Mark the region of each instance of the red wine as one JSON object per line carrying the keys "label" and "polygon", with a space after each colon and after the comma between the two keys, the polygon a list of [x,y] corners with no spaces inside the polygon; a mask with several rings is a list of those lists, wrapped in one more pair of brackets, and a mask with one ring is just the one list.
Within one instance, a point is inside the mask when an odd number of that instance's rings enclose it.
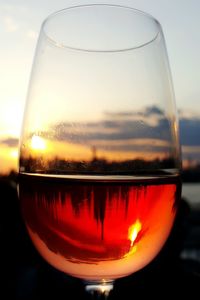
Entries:
{"label": "red wine", "polygon": [[125,276],[143,267],[155,257],[165,242],[170,232],[176,212],[177,202],[180,198],[180,179],[176,177],[160,177],[156,178],[108,180],[98,180],[82,179],[78,178],[70,179],[66,177],[21,175],[19,186],[19,194],[22,211],[31,239],[42,256],[51,264],[57,268],[73,276],[88,279],[112,279]]}

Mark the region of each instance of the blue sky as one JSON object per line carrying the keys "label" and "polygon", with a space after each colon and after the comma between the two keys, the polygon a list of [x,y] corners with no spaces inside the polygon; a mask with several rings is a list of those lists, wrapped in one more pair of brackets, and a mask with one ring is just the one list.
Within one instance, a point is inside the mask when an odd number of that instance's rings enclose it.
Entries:
{"label": "blue sky", "polygon": [[[10,144],[3,142],[19,138],[23,110],[25,102],[31,68],[36,44],[41,24],[46,17],[53,12],[64,8],[71,5],[90,3],[96,1],[73,1],[59,0],[55,1],[45,0],[0,0],[0,36],[1,40],[0,71],[0,102],[1,106],[0,115],[0,155],[5,151],[4,146]],[[188,146],[196,146],[196,152],[199,152],[200,142],[200,135],[198,139],[198,133],[200,130],[200,40],[200,20],[199,16],[200,10],[200,0],[160,0],[106,1],[97,1],[97,3],[104,3],[106,2],[130,6],[144,11],[152,15],[159,20],[162,26],[165,37],[171,69],[176,99],[177,106],[180,111],[179,116],[184,125],[181,134],[184,145],[188,143]],[[189,143],[192,135],[192,144]],[[187,131],[187,136],[183,133]]]}

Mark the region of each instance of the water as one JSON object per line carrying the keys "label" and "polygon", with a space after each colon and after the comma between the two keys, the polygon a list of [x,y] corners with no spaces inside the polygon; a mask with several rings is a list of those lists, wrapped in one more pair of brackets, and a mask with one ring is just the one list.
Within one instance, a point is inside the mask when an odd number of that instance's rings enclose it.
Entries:
{"label": "water", "polygon": [[180,255],[180,257],[184,260],[189,260],[198,261],[200,264],[200,246],[199,248],[200,242],[200,222],[196,220],[200,220],[200,182],[198,183],[184,183],[182,189],[182,196],[186,199],[190,206],[192,210],[191,211],[191,216],[189,220],[190,220],[187,229],[187,234],[185,240],[185,246],[182,251]]}
{"label": "water", "polygon": [[200,207],[200,182],[196,183],[183,183],[182,190],[182,195],[188,202],[191,206],[191,207],[195,208],[196,207]]}

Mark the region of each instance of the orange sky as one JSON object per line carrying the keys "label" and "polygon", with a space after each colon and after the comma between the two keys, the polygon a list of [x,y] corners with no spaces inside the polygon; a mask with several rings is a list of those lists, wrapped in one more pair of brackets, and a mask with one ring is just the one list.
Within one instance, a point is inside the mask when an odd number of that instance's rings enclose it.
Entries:
{"label": "orange sky", "polygon": [[[33,58],[40,27],[44,19],[53,12],[64,8],[67,5],[65,0],[56,1],[26,0],[15,1],[9,0],[0,0],[0,37],[1,41],[0,72],[1,85],[0,92],[0,173],[8,172],[12,169],[17,170],[18,161],[17,154],[17,147],[3,143],[2,140],[9,138],[19,138],[22,117]],[[173,12],[171,1],[143,0],[135,0],[133,5],[137,8],[151,14],[157,18],[162,25],[165,36],[172,74],[176,98],[178,107],[187,111],[191,110],[198,114],[200,110],[199,102],[200,92],[199,77],[200,79],[200,69],[197,63],[197,58],[200,52],[200,36],[198,32],[200,26],[199,19],[200,2],[195,0],[188,1],[186,0],[181,1],[181,13],[177,14],[180,8],[180,0],[173,0]],[[182,150],[186,157],[192,157],[192,153],[199,152],[199,147],[195,147],[183,146]],[[69,0],[67,4],[74,4],[74,0]],[[123,0],[117,2],[124,4]]]}

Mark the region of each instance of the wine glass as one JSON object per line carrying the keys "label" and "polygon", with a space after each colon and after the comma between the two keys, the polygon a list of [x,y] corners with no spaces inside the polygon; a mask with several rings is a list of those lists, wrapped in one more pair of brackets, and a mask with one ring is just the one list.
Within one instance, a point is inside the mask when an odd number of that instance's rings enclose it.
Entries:
{"label": "wine glass", "polygon": [[43,258],[51,265],[70,276],[82,279],[87,291],[108,295],[115,280],[129,275],[143,268],[156,257],[168,238],[176,215],[181,189],[180,173],[181,163],[177,116],[172,83],[164,38],[159,22],[150,15],[132,8],[111,4],[89,4],[66,8],[49,16],[42,25],[34,60],[25,110],[20,142],[19,181],[19,194],[21,209],[28,232],[33,243]]}

